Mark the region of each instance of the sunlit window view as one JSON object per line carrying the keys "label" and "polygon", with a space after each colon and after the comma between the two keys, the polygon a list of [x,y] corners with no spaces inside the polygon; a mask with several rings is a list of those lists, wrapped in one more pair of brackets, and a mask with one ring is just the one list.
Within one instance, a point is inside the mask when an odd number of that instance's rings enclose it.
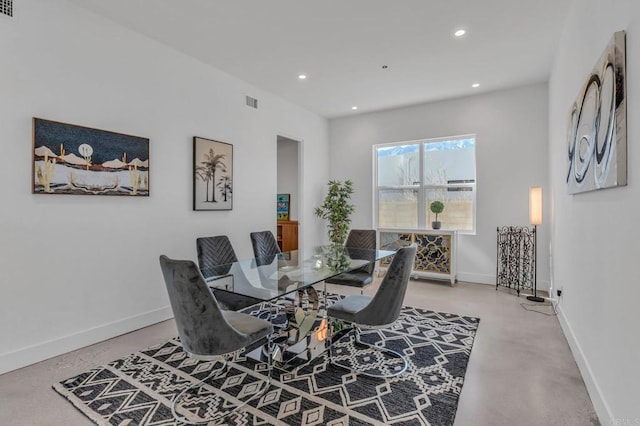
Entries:
{"label": "sunlit window view", "polygon": [[429,207],[433,201],[441,201],[446,208],[437,216],[442,225],[442,229],[475,232],[476,169],[474,135],[452,138],[380,145],[375,146],[374,167],[377,177],[375,190],[377,223],[379,228],[408,228],[431,229],[431,224],[436,218]]}

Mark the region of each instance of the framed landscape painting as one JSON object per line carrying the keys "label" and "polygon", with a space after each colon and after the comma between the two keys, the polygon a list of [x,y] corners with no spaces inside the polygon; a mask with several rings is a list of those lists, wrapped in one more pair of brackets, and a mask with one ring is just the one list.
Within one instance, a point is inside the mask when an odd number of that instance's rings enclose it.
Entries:
{"label": "framed landscape painting", "polygon": [[233,145],[218,141],[197,137],[193,137],[193,210],[231,210],[233,198]]}
{"label": "framed landscape painting", "polygon": [[139,196],[149,196],[149,139],[37,118],[33,118],[32,194],[114,195]]}

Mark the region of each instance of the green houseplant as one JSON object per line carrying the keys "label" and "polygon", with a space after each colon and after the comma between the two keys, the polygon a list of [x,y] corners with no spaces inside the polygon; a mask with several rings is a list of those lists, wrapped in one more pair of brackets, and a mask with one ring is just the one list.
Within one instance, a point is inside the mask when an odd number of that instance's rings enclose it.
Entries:
{"label": "green houseplant", "polygon": [[351,221],[350,215],[354,212],[355,206],[349,202],[353,192],[353,184],[351,180],[341,181],[330,180],[328,184],[328,192],[321,206],[317,207],[314,212],[317,217],[328,220],[328,236],[332,244],[337,245],[343,245],[346,239]]}
{"label": "green houseplant", "polygon": [[444,204],[440,201],[434,201],[430,204],[430,208],[431,212],[435,214],[435,221],[432,221],[432,229],[440,229],[441,227],[441,223],[438,219],[438,214],[442,213],[444,209]]}

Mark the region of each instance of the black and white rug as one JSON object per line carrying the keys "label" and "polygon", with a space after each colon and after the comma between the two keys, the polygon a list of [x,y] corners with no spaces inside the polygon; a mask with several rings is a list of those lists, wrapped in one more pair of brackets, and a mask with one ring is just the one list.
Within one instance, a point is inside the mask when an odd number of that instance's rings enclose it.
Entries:
{"label": "black and white rug", "polygon": [[[238,414],[227,418],[225,424],[250,425],[385,425],[391,424],[444,426],[453,424],[468,361],[479,322],[477,318],[404,307],[398,321],[392,328],[363,333],[362,338],[405,353],[409,359],[409,368],[405,374],[391,379],[376,379],[356,374],[328,363],[326,356],[321,356],[295,373],[274,369],[271,386],[263,396],[252,401]],[[54,385],[54,389],[98,425],[177,425],[170,411],[171,401],[183,389],[207,376],[211,370],[220,366],[214,362],[197,361],[187,357],[177,339],[132,354]],[[238,398],[245,399],[259,390],[265,377],[265,364],[252,361],[239,353],[226,375],[212,380],[184,399],[182,404],[196,416],[206,416],[218,409],[228,410]],[[364,354],[361,346],[356,347],[345,337],[336,348],[342,359],[352,363],[369,362],[371,354]]]}

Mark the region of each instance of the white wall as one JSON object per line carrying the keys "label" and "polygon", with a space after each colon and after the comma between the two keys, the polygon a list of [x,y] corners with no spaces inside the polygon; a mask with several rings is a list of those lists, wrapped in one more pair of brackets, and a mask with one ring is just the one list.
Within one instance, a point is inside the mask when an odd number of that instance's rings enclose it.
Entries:
{"label": "white wall", "polygon": [[[544,83],[520,88],[489,93],[474,96],[355,116],[330,121],[330,176],[335,179],[350,179],[354,181],[356,210],[353,220],[353,227],[372,227],[372,145],[378,144],[476,133],[477,189],[477,235],[459,235],[458,269],[460,280],[495,284],[496,254],[496,227],[507,225],[528,225],[528,191],[531,186],[547,187],[547,87]],[[539,288],[546,289],[549,281],[548,252],[548,221],[539,227],[538,274]],[[549,217],[545,205],[545,218]]]}
{"label": "white wall", "polygon": [[299,177],[298,158],[298,142],[293,140],[282,137],[278,137],[277,146],[277,189],[278,193],[286,194],[290,194],[290,220],[298,220],[299,215],[298,212],[299,198],[298,181]]}
{"label": "white wall", "polygon": [[[549,154],[554,226],[552,231],[553,273],[554,286],[563,290],[559,303],[561,321],[602,424],[640,424],[639,386],[640,380],[640,287],[638,277],[638,259],[640,188],[637,171],[640,164],[640,150],[638,144],[640,133],[640,82],[638,75],[640,64],[640,4],[637,0],[576,0],[572,6],[557,53],[549,85],[549,123],[550,127]],[[569,110],[591,70],[614,33],[620,30],[627,30],[627,72],[628,186],[569,196],[566,191],[566,140]]]}
{"label": "white wall", "polygon": [[[276,164],[276,136],[284,133],[302,141],[304,181],[300,190],[312,199],[320,197],[328,177],[328,128],[326,120],[162,45],[123,28],[63,0],[22,0],[15,6],[16,19],[0,18],[0,137],[4,165],[0,170],[0,181],[4,182],[0,223],[0,373],[171,317],[157,256],[163,253],[176,258],[195,258],[195,237],[207,235],[228,234],[240,257],[251,256],[250,231],[275,228]],[[150,198],[31,195],[32,120],[34,116],[150,138]],[[232,212],[192,212],[192,137],[196,135],[234,144],[234,203]],[[308,245],[324,237],[320,223],[301,230]],[[303,202],[299,216],[303,222],[312,223],[312,207]],[[260,100],[257,112],[244,106],[246,93]]]}

